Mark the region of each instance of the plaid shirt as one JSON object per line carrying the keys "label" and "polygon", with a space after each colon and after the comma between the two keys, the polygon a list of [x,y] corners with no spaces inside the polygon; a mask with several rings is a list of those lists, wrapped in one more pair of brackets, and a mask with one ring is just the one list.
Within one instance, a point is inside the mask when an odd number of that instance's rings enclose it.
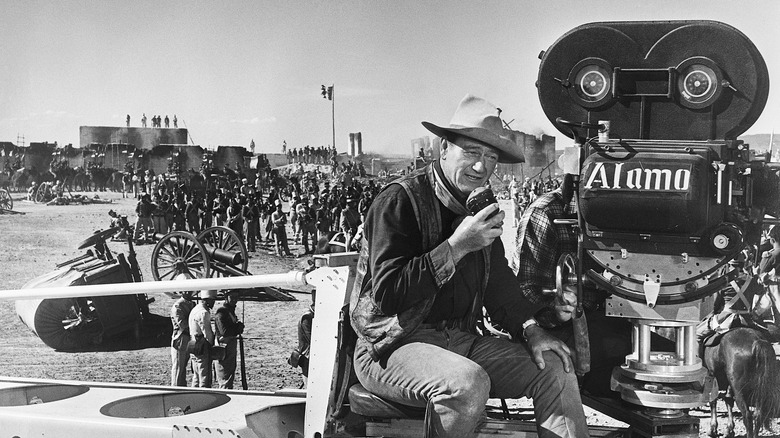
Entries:
{"label": "plaid shirt", "polygon": [[[540,325],[550,328],[559,325],[554,315],[553,308],[554,294],[545,294],[544,290],[555,289],[556,269],[559,257],[565,253],[577,254],[577,235],[571,225],[557,225],[552,222],[556,219],[576,217],[576,204],[574,198],[565,205],[560,188],[538,197],[523,213],[517,231],[511,265],[520,283],[520,290],[524,297],[533,303],[542,303],[547,305],[535,315]],[[592,308],[604,299],[604,294],[587,288],[583,290],[583,307]]]}

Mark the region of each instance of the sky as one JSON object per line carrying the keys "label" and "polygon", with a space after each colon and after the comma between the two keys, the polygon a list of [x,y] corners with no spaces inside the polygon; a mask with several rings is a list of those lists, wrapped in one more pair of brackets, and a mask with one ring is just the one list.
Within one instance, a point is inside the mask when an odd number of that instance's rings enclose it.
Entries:
{"label": "sky", "polygon": [[[742,31],[756,45],[767,63],[771,80],[780,73],[780,0],[683,2],[679,1],[521,0],[449,1],[428,0],[364,1],[341,0],[321,1],[274,0],[236,1],[0,0],[0,140],[18,144],[45,141],[79,145],[79,126],[123,126],[129,113],[132,126],[140,126],[141,114],[177,116],[180,127],[188,128],[192,143],[208,147],[256,144],[256,152],[280,152],[283,140],[291,148],[332,144],[332,109],[335,116],[336,146],[340,153],[348,150],[349,133],[362,132],[363,152],[411,154],[411,140],[431,134],[420,125],[421,120],[447,125],[459,101],[468,93],[485,98],[501,108],[512,128],[526,133],[556,135],[558,149],[570,142],[549,123],[540,106],[535,85],[539,64],[538,55],[569,30],[584,23],[602,21],[704,19],[722,21]],[[780,95],[770,87],[768,102],[760,118],[746,134],[769,133],[780,127]],[[319,90],[322,84],[335,86],[334,102],[323,99]]]}

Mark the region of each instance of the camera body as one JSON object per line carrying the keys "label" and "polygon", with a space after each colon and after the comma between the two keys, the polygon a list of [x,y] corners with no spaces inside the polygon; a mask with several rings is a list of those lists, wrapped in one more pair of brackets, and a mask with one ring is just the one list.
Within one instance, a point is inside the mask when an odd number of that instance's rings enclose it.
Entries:
{"label": "camera body", "polygon": [[749,243],[759,242],[764,214],[775,214],[780,210],[777,174],[765,157],[757,157],[737,138],[755,122],[766,104],[770,77],[760,52],[745,35],[727,24],[711,21],[663,21],[659,22],[615,22],[583,24],[562,36],[543,54],[537,84],[540,101],[548,118],[565,134],[574,137],[576,133],[560,123],[560,119],[582,122],[591,126],[608,125],[608,136],[594,128],[583,129],[579,181],[580,214],[584,220],[584,249],[604,270],[586,274],[603,288],[628,300],[652,305],[687,303],[715,293],[727,285],[727,278],[717,273]]}
{"label": "camera body", "polygon": [[[611,22],[583,24],[562,36],[542,55],[537,84],[540,101],[546,115],[561,132],[577,140],[565,155],[579,161],[565,166],[576,179],[581,253],[595,261],[598,268],[586,270],[576,281],[590,281],[611,294],[606,303],[606,314],[631,320],[633,327],[633,352],[626,357],[625,365],[613,370],[611,386],[627,402],[664,411],[690,408],[704,404],[717,397],[717,387],[697,356],[696,325],[712,308],[714,294],[728,287],[738,272],[729,265],[747,245],[758,245],[766,214],[777,217],[780,207],[780,180],[776,172],[780,166],[750,152],[750,147],[738,139],[761,115],[769,93],[769,73],[760,52],[744,34],[727,24],[711,21],[661,21],[653,22]],[[674,334],[675,352],[652,351],[650,337],[657,327]]]}

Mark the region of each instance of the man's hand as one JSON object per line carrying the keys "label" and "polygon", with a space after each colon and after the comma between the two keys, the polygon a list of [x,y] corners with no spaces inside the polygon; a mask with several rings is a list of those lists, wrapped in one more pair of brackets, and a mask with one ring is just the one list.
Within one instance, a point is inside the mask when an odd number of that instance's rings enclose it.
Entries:
{"label": "man's hand", "polygon": [[774,268],[769,271],[759,274],[758,280],[761,284],[765,285],[769,285],[778,284],[776,273]]}
{"label": "man's hand", "polygon": [[535,324],[526,328],[525,332],[527,340],[527,344],[534,361],[539,369],[542,370],[545,368],[545,362],[543,356],[543,351],[551,351],[557,354],[563,362],[565,372],[569,373],[572,368],[571,352],[568,346],[560,340],[546,332],[542,327]]}
{"label": "man's hand", "polygon": [[557,321],[563,323],[570,320],[576,309],[577,303],[577,296],[576,285],[568,285],[564,288],[562,296],[556,294],[554,301],[554,310]]}
{"label": "man's hand", "polygon": [[[498,204],[491,204],[473,216],[465,216],[454,232],[447,240],[452,250],[453,257],[456,263],[467,254],[481,249],[489,245],[498,237],[502,234],[503,228],[504,211],[500,211]],[[491,214],[496,212],[495,216],[488,218]]]}

